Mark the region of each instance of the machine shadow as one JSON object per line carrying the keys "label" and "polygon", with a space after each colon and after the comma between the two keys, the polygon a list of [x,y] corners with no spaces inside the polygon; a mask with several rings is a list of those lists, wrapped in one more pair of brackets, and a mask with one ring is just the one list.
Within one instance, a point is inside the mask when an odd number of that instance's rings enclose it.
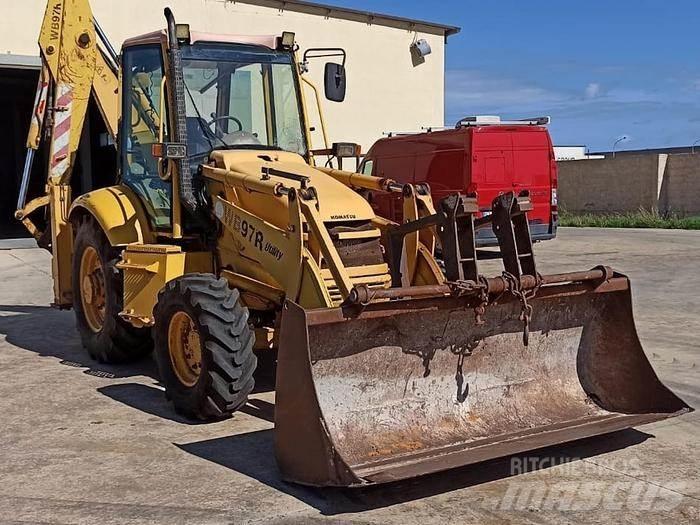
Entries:
{"label": "machine shadow", "polygon": [[[57,358],[61,365],[81,369],[85,374],[108,379],[120,379],[144,376],[158,382],[158,372],[153,358],[147,357],[133,363],[113,365],[97,362],[91,358],[81,344],[72,312],[59,310],[48,306],[22,305],[0,305],[0,336],[4,335],[7,342],[15,346],[35,353],[39,356]],[[195,425],[203,422],[188,419],[175,413],[171,403],[167,400],[162,390],[156,387],[138,383],[120,383],[99,387],[97,391],[114,400],[151,415],[183,424]],[[274,391],[274,360],[263,360],[260,373],[256,373],[256,393]],[[274,406],[261,400],[252,399],[242,411],[259,418],[274,422]]]}
{"label": "machine shadow", "polygon": [[137,383],[122,383],[118,384],[108,385],[95,389],[100,393],[114,400],[145,413],[154,416],[182,424],[191,425],[200,425],[205,423],[201,421],[192,420],[178,414],[174,410],[172,405],[167,399],[162,390],[153,386]]}
{"label": "machine shadow", "polygon": [[497,260],[502,258],[501,253],[499,249],[491,249],[477,248],[477,258],[480,260]]}
{"label": "machine shadow", "polygon": [[70,311],[60,310],[47,306],[0,305],[0,335],[4,335],[8,343],[43,356],[57,358],[62,365],[78,368],[85,368],[85,374],[108,378],[127,378],[137,376],[146,376],[157,380],[157,372],[153,359],[147,357],[134,363],[114,365],[99,363],[91,358],[81,344],[79,335],[75,326],[74,314]]}
{"label": "machine shadow", "polygon": [[[138,383],[120,383],[97,388],[98,392],[114,400],[145,413],[178,423],[195,426],[208,424],[210,422],[191,419],[179,415],[167,399],[162,390],[156,387]],[[240,408],[238,411],[274,424],[274,404],[261,399],[251,398],[244,407]],[[236,413],[231,418],[236,419]]]}
{"label": "machine shadow", "polygon": [[[324,515],[333,515],[377,509],[508,478],[517,475],[522,471],[512,467],[514,459],[526,457],[528,465],[542,465],[545,470],[555,465],[573,462],[642,443],[653,436],[633,429],[627,429],[606,435],[584,439],[557,446],[531,451],[522,455],[510,456],[408,480],[360,488],[317,488],[301,486],[283,481],[277,466],[274,453],[273,430],[264,430],[220,438],[184,444],[174,444],[181,450],[236,471],[259,481],[275,489],[290,495],[315,508]],[[539,470],[532,467],[529,471]]]}

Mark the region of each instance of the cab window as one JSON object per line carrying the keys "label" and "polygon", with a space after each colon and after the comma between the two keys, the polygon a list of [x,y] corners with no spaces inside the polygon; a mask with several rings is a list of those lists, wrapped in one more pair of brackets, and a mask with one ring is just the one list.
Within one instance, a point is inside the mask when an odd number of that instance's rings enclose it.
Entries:
{"label": "cab window", "polygon": [[158,172],[158,162],[151,154],[151,145],[159,140],[161,89],[163,70],[159,46],[138,46],[124,50],[123,58],[122,121],[120,137],[122,155],[121,164],[122,168],[121,172],[122,182],[132,189],[141,199],[154,228],[159,229],[167,229],[170,225],[171,184],[160,179]]}

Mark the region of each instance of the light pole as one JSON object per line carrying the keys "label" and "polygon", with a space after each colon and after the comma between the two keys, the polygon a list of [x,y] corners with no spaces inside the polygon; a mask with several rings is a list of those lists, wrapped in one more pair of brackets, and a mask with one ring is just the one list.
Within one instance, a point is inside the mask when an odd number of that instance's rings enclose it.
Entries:
{"label": "light pole", "polygon": [[699,143],[700,143],[700,139],[698,139],[694,141],[691,146],[691,154],[694,154],[695,152],[695,145]]}
{"label": "light pole", "polygon": [[627,140],[629,138],[625,135],[623,135],[623,136],[619,138],[614,142],[612,150],[612,158],[615,158],[615,151],[616,145],[620,142]]}

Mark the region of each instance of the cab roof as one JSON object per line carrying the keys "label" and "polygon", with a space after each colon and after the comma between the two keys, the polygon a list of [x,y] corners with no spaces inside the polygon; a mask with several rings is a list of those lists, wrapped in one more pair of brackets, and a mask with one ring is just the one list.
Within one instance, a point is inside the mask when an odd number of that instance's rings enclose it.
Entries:
{"label": "cab roof", "polygon": [[[203,42],[231,43],[264,46],[275,50],[278,35],[239,35],[221,34],[192,31],[190,33],[192,43]],[[163,29],[126,39],[121,47],[125,48],[138,45],[160,43],[167,40],[167,32]]]}

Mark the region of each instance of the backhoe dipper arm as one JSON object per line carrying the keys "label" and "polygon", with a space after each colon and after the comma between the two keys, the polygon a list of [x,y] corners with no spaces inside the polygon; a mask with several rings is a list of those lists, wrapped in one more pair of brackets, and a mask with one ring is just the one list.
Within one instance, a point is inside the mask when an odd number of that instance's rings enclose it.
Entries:
{"label": "backhoe dipper arm", "polygon": [[[49,72],[50,103],[48,107],[51,145],[50,154],[49,185],[68,183],[73,166],[72,157],[77,150],[98,65],[95,27],[91,10],[87,0],[55,0],[48,4],[39,39],[42,60]],[[117,84],[116,74],[109,68],[100,71],[100,82]],[[116,107],[116,93],[112,93],[113,103]],[[104,57],[100,55],[100,62],[104,62]]]}
{"label": "backhoe dipper arm", "polygon": [[[71,303],[71,279],[72,233],[68,223],[68,211],[71,203],[70,180],[90,98],[92,92],[104,119],[108,131],[114,139],[116,133],[118,107],[116,57],[100,29],[99,34],[106,52],[98,47],[96,26],[88,0],[49,0],[40,30],[39,43],[42,65],[27,143],[28,152],[24,167],[17,207],[15,215],[38,240],[45,235],[32,222],[28,215],[42,206],[48,205],[50,213],[49,227],[51,232],[52,270],[54,278],[55,305],[66,306]],[[49,160],[47,178],[47,194],[26,204],[27,192],[35,151],[40,147],[44,137],[49,141]]]}
{"label": "backhoe dipper arm", "polygon": [[[118,79],[116,54],[94,19],[87,0],[55,0],[48,3],[40,31],[39,42],[42,64],[27,141],[28,154],[25,163],[17,209],[17,218],[21,220],[26,217],[25,207],[28,184],[35,152],[40,146],[44,135],[50,142],[50,159],[48,181],[50,185],[69,183],[73,162],[73,156],[78,148],[91,91],[95,97],[109,134],[115,140],[118,116]],[[98,35],[105,50],[95,45]]]}

